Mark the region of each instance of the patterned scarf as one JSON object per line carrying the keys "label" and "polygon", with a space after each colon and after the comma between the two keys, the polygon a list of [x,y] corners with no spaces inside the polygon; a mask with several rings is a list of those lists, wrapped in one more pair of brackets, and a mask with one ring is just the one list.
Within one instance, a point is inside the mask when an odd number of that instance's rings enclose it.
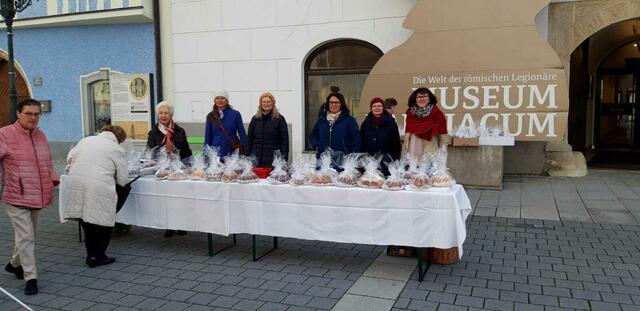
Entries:
{"label": "patterned scarf", "polygon": [[421,108],[416,105],[417,106],[413,106],[410,108],[412,115],[418,118],[425,118],[429,116],[430,115],[434,105],[429,104],[425,107]]}
{"label": "patterned scarf", "polygon": [[161,145],[164,145],[166,149],[167,153],[171,153],[175,152],[175,146],[172,138],[175,131],[175,125],[173,121],[174,120],[171,120],[168,127],[166,127],[160,123],[158,125],[159,130],[164,134],[165,134],[165,136],[162,141]]}
{"label": "patterned scarf", "polygon": [[326,117],[328,122],[330,126],[333,126],[339,117],[340,117],[341,111],[339,111],[336,113],[327,112],[327,116]]}

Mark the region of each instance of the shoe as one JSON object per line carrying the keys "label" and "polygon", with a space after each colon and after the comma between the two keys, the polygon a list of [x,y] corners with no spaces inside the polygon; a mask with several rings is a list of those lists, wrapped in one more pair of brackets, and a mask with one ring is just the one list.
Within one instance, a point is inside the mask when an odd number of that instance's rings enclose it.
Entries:
{"label": "shoe", "polygon": [[86,257],[88,258],[84,262],[91,268],[110,264],[116,262],[115,258],[111,257],[106,257],[101,259],[97,259],[93,257]]}
{"label": "shoe", "polygon": [[5,268],[5,271],[15,274],[18,279],[24,279],[24,272],[22,266],[14,267],[9,263],[8,263]]}
{"label": "shoe", "polygon": [[164,237],[167,238],[173,236],[175,234],[175,230],[166,230],[164,234]]}
{"label": "shoe", "polygon": [[38,293],[37,280],[38,279],[31,279],[26,282],[25,290],[24,291],[25,295],[34,295]]}
{"label": "shoe", "polygon": [[182,236],[187,234],[187,232],[182,230],[177,230],[177,235],[178,235]]}

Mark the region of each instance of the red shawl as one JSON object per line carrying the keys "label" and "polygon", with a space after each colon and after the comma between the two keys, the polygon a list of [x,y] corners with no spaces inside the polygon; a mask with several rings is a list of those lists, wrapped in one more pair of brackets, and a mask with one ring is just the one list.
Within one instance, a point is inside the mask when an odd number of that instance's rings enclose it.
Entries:
{"label": "red shawl", "polygon": [[164,138],[162,142],[162,145],[164,145],[168,153],[173,153],[175,150],[175,146],[173,142],[173,135],[175,131],[175,125],[171,119],[169,126],[165,127],[166,133]]}
{"label": "red shawl", "polygon": [[410,110],[407,110],[406,132],[412,133],[421,138],[430,141],[434,136],[448,134],[445,116],[437,106],[434,106],[430,114],[425,118],[420,118],[413,115]]}

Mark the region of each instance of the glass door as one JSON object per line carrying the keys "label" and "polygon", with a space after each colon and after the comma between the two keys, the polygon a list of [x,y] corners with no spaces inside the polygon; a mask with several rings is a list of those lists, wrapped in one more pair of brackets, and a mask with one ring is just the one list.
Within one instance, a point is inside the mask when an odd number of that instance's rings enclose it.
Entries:
{"label": "glass door", "polygon": [[597,99],[599,108],[596,122],[598,131],[596,133],[598,147],[617,147],[628,148],[638,145],[639,134],[638,128],[640,124],[636,124],[635,120],[639,112],[637,108],[637,100],[638,75],[634,73],[608,73],[602,74],[598,80],[598,95]]}

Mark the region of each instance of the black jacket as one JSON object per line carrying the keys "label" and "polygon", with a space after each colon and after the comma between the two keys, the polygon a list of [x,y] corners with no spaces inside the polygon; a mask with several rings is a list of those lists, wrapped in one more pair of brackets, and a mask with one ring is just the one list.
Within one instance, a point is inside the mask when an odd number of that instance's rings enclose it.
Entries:
{"label": "black jacket", "polygon": [[384,111],[383,116],[383,123],[380,125],[374,125],[371,113],[369,113],[363,122],[360,128],[361,138],[361,151],[370,155],[384,155],[381,165],[382,171],[387,177],[389,173],[385,163],[400,159],[401,149],[401,145],[398,127],[394,119],[388,112]]}
{"label": "black jacket", "polygon": [[[176,149],[180,150],[180,155],[181,159],[185,159],[192,156],[192,152],[187,141],[186,131],[175,123],[174,134],[172,137],[173,143]],[[165,136],[160,130],[157,125],[148,133],[147,148],[153,148],[157,146],[163,146],[162,142]]]}
{"label": "black jacket", "polygon": [[250,122],[248,130],[248,142],[249,148],[246,154],[255,156],[257,161],[257,167],[272,167],[274,155],[274,151],[279,150],[285,159],[288,160],[289,148],[289,141],[288,130],[285,118],[281,114],[278,119],[273,119],[271,112],[261,118],[257,118],[254,116]]}

